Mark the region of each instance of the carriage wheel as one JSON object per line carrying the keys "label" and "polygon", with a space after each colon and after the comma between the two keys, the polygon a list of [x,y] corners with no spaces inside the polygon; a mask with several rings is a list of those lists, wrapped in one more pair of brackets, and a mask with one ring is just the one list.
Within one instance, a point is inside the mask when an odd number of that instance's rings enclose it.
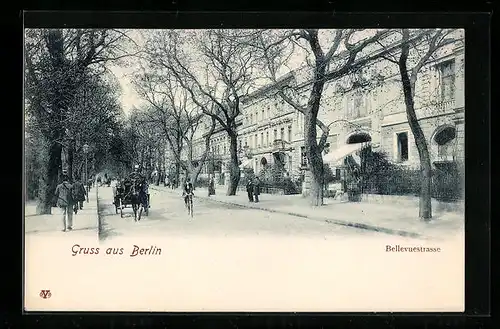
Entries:
{"label": "carriage wheel", "polygon": [[123,203],[121,198],[120,197],[119,201],[120,215],[122,219],[123,217]]}

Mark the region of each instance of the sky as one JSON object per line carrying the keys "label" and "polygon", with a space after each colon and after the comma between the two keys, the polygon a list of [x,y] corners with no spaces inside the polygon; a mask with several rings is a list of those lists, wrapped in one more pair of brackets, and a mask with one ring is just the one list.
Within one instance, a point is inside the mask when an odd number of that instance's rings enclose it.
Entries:
{"label": "sky", "polygon": [[[117,79],[120,85],[122,93],[120,99],[123,109],[126,115],[130,114],[131,109],[135,107],[140,107],[144,102],[139,96],[134,87],[132,83],[131,76],[138,67],[132,66],[112,65],[108,68]],[[130,38],[140,46],[144,41],[141,30],[124,30]]]}
{"label": "sky", "polygon": [[120,85],[122,91],[120,99],[122,107],[126,115],[128,115],[133,107],[140,107],[144,102],[139,96],[135,90],[131,80],[130,75],[134,70],[130,68],[126,68],[118,66],[113,66],[109,69],[116,77]]}
{"label": "sky", "polygon": [[[132,108],[136,107],[140,107],[146,103],[137,93],[132,83],[132,74],[137,70],[138,66],[136,65],[130,65],[127,67],[116,64],[109,66],[110,71],[115,75],[120,85],[122,91],[121,100],[122,107],[126,115],[130,114]],[[139,47],[142,47],[145,40],[145,34],[152,30],[127,30],[126,33],[136,42]],[[333,34],[333,30],[322,30],[320,33],[320,41],[326,53],[328,47],[332,40]],[[291,60],[288,67],[293,70],[299,68],[300,65],[304,63],[304,54],[296,54]],[[339,51],[346,49],[341,45]],[[288,69],[281,73],[287,73]]]}

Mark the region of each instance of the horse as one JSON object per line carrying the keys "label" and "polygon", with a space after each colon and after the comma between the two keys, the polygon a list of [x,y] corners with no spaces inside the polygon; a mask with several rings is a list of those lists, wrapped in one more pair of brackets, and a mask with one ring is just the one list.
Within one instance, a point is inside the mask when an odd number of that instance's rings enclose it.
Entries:
{"label": "horse", "polygon": [[[149,210],[149,204],[146,189],[146,182],[142,181],[140,182],[135,182],[132,186],[132,201],[133,201],[132,205],[136,221],[140,221],[143,210],[147,217]],[[137,211],[139,212],[137,217]]]}

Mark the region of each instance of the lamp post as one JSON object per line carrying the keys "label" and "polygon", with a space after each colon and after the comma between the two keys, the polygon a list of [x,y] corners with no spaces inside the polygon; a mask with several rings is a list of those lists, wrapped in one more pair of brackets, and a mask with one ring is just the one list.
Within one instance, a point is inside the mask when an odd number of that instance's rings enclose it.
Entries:
{"label": "lamp post", "polygon": [[[88,184],[88,161],[87,163],[88,156],[87,156],[89,148],[88,144],[84,144],[83,147],[83,151],[85,155],[85,184]],[[86,199],[87,203],[89,202],[88,191],[87,191],[86,195]]]}

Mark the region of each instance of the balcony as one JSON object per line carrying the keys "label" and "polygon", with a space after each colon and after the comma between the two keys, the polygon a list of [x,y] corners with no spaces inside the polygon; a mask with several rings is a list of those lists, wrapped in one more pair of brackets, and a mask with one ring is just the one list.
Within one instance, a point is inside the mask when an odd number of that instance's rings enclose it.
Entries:
{"label": "balcony", "polygon": [[435,105],[436,112],[441,113],[449,112],[455,108],[455,101],[454,99],[450,99],[437,104]]}
{"label": "balcony", "polygon": [[251,149],[248,145],[244,145],[246,146],[243,146],[238,149],[238,153],[239,157],[244,157],[251,158],[253,155],[253,153]]}
{"label": "balcony", "polygon": [[451,99],[443,101],[430,103],[424,105],[416,110],[419,119],[421,118],[449,113],[452,113],[455,109],[455,99]]}
{"label": "balcony", "polygon": [[271,152],[275,153],[278,152],[283,152],[287,150],[291,149],[291,144],[288,142],[284,140],[280,139],[277,139],[273,141],[271,148]]}

